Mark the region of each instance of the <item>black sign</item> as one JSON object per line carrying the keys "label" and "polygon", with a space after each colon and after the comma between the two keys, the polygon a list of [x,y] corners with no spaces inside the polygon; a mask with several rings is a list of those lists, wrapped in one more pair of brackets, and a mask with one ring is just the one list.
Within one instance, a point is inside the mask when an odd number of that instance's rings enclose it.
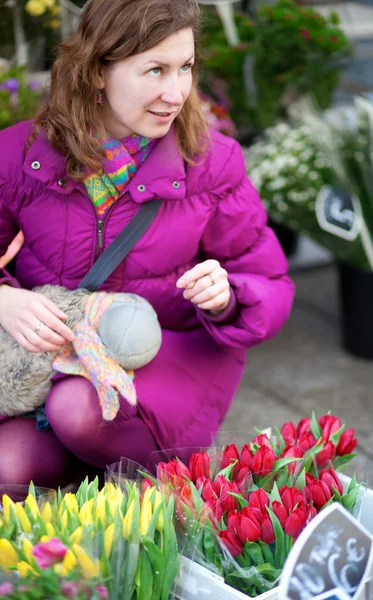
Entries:
{"label": "black sign", "polygon": [[364,583],[371,567],[372,555],[372,536],[339,504],[335,503],[324,510],[312,521],[302,533],[294,545],[284,567],[280,588],[280,598],[288,600],[313,600],[326,598],[330,600],[345,598],[349,600],[355,596]]}
{"label": "black sign", "polygon": [[358,199],[341,190],[334,189],[329,186],[324,186],[321,190],[316,200],[316,214],[318,222],[321,228],[337,236],[352,242],[357,237],[361,230],[362,224],[361,208]]}

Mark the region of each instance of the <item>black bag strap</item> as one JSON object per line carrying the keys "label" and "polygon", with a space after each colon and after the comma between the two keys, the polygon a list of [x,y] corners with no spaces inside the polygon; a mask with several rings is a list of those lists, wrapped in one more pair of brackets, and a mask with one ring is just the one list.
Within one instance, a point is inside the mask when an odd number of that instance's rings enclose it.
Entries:
{"label": "black bag strap", "polygon": [[116,238],[98,259],[77,287],[86,289],[92,292],[96,291],[101,285],[117,267],[141,238],[147,230],[157,215],[162,205],[162,200],[154,200],[142,204],[141,208]]}

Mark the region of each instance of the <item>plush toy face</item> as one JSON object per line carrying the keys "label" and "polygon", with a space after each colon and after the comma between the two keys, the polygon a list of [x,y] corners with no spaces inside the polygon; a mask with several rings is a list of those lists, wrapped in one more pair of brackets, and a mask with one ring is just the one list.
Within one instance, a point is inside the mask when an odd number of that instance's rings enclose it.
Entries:
{"label": "plush toy face", "polygon": [[98,333],[110,356],[125,369],[135,369],[145,365],[155,357],[161,345],[161,329],[155,312],[149,303],[135,295],[129,294],[118,294],[118,298],[104,313],[100,320],[98,328]]}

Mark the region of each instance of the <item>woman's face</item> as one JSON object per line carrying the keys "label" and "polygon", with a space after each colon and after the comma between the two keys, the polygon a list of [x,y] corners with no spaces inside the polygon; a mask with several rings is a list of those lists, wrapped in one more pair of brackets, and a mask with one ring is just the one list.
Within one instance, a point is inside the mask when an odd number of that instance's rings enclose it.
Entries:
{"label": "woman's face", "polygon": [[192,84],[192,66],[194,62],[194,37],[191,29],[184,29],[166,39],[152,49],[117,62],[104,70],[100,84],[104,91],[102,108],[105,128],[116,138],[120,139],[135,133],[144,137],[155,138],[163,137],[169,130],[176,117],[180,112],[190,92]]}

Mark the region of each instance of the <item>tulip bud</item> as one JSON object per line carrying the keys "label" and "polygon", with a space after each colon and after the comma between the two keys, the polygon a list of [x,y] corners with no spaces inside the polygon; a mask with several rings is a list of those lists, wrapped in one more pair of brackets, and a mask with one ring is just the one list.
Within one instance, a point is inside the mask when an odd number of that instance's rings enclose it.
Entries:
{"label": "tulip bud", "polygon": [[303,506],[294,510],[287,519],[285,525],[284,529],[286,534],[295,539],[298,537],[307,522],[307,512],[304,506]]}
{"label": "tulip bud", "polygon": [[328,486],[322,481],[316,479],[304,488],[304,494],[308,503],[312,502],[316,509],[319,510],[329,501],[332,496],[332,494]]}
{"label": "tulip bud", "polygon": [[249,506],[256,508],[266,515],[268,514],[266,508],[270,503],[270,499],[268,495],[262,488],[257,490],[250,493],[249,502]]}
{"label": "tulip bud", "polygon": [[73,553],[70,549],[68,549],[63,560],[61,565],[55,565],[62,568],[60,568],[60,573],[61,575],[66,577],[76,566],[78,562],[77,559]]}
{"label": "tulip bud", "polygon": [[72,544],[73,543],[80,544],[81,541],[83,536],[83,530],[82,526],[80,526],[75,529],[75,531],[71,534],[70,539]]}
{"label": "tulip bud", "polygon": [[5,493],[2,497],[4,520],[7,523],[11,521],[12,515],[16,514],[15,508],[15,504],[11,498],[6,494]]}
{"label": "tulip bud", "polygon": [[336,452],[336,446],[330,441],[328,441],[320,452],[317,453],[315,457],[316,463],[318,467],[326,467],[331,464]]}
{"label": "tulip bud", "polygon": [[3,538],[4,539],[0,539],[0,567],[7,569],[16,565],[18,561],[18,555],[13,546],[8,540]]}
{"label": "tulip bud", "polygon": [[[304,453],[301,449],[296,446],[286,447],[282,454],[280,458],[303,458]],[[301,464],[297,461],[292,462],[287,465],[288,472],[297,475],[301,468]]]}
{"label": "tulip bud", "polygon": [[304,432],[298,439],[296,444],[299,449],[304,453],[315,445],[316,441],[312,433],[313,432]]}
{"label": "tulip bud", "polygon": [[264,446],[272,450],[272,446],[268,437],[267,434],[260,434],[255,437],[252,442],[252,445],[256,445],[255,444],[261,447]]}
{"label": "tulip bud", "polygon": [[261,526],[261,531],[260,538],[264,543],[269,544],[270,544],[275,541],[275,536],[273,526],[271,520],[269,516],[268,516],[266,517],[265,517]]}
{"label": "tulip bud", "polygon": [[288,517],[288,513],[282,503],[278,501],[273,501],[272,505],[272,509],[274,513],[278,519],[283,529],[285,526],[285,524]]}
{"label": "tulip bud", "polygon": [[252,468],[251,467],[253,455],[249,445],[245,444],[242,448],[241,455],[241,461],[250,469]]}
{"label": "tulip bud", "polygon": [[236,556],[240,555],[243,551],[243,546],[241,542],[238,538],[233,532],[227,530],[223,530],[219,532],[219,537],[229,552],[232,556]]}
{"label": "tulip bud", "polygon": [[46,532],[49,538],[52,538],[56,536],[55,530],[52,524],[47,522],[45,526]]}
{"label": "tulip bud", "polygon": [[223,456],[221,464],[221,469],[223,469],[227,467],[233,463],[231,462],[233,462],[240,459],[239,453],[237,448],[235,444],[231,444],[233,445],[228,445],[224,447]]}
{"label": "tulip bud", "polygon": [[134,500],[132,500],[127,508],[127,511],[125,516],[123,520],[123,535],[127,541],[129,540],[132,524],[135,505],[135,504]]}
{"label": "tulip bud", "polygon": [[146,536],[148,531],[152,515],[152,508],[150,500],[144,496],[141,506],[140,515],[140,536]]}
{"label": "tulip bud", "polygon": [[237,510],[233,510],[228,513],[227,522],[228,530],[233,532],[237,534],[239,523],[238,511]]}
{"label": "tulip bud", "polygon": [[25,578],[31,575],[36,573],[34,569],[26,562],[24,561],[19,561],[16,566],[18,571],[21,578]]}
{"label": "tulip bud", "polygon": [[284,424],[281,430],[281,433],[285,441],[286,445],[292,445],[296,442],[297,436],[297,431],[295,425],[291,422],[289,422]]}
{"label": "tulip bud", "polygon": [[25,505],[27,506],[31,513],[34,519],[38,519],[36,518],[41,515],[40,514],[38,506],[36,501],[33,495],[29,493],[25,501]]}
{"label": "tulip bud", "polygon": [[62,543],[60,539],[56,538],[53,538],[44,542],[42,541],[36,545],[33,550],[33,556],[35,557],[37,565],[42,569],[47,569],[57,563],[62,561],[65,556],[67,551],[67,547]]}
{"label": "tulip bud", "polygon": [[100,520],[102,524],[105,529],[107,519],[106,516],[106,500],[105,496],[98,494],[96,501],[95,520],[97,524]]}
{"label": "tulip bud", "polygon": [[234,493],[239,494],[240,492],[238,487],[236,483],[232,481],[222,486],[220,494],[220,504],[223,512],[231,511],[238,508],[238,500],[233,496],[229,493]]}
{"label": "tulip bud", "polygon": [[115,531],[115,524],[113,523],[105,530],[104,537],[104,546],[105,554],[107,558],[110,558],[111,553],[114,539]]}
{"label": "tulip bud", "polygon": [[203,477],[210,478],[210,458],[206,451],[202,453],[196,453],[191,456],[189,463],[189,468],[193,482],[196,482],[198,478]]}
{"label": "tulip bud", "polygon": [[[211,480],[207,479],[206,479],[203,485],[202,494],[202,499],[205,501],[216,501],[218,500],[218,496],[216,493],[215,487]],[[224,477],[224,479],[224,484],[226,481]]]}
{"label": "tulip bud", "polygon": [[322,429],[322,439],[326,441],[330,440],[330,436],[337,432],[341,428],[342,424],[340,419],[334,416],[330,415],[325,415],[319,418],[319,424]]}
{"label": "tulip bud", "polygon": [[322,469],[319,475],[319,480],[324,482],[327,486],[332,494],[334,494],[334,488],[341,495],[343,495],[343,487],[341,482],[337,474],[332,467],[328,470]]}
{"label": "tulip bud", "polygon": [[341,456],[352,453],[356,446],[358,442],[358,440],[354,438],[355,430],[353,429],[349,429],[344,431],[341,436],[337,448],[337,456]]}
{"label": "tulip bud", "polygon": [[43,522],[46,523],[50,522],[52,518],[53,514],[53,512],[51,506],[49,502],[46,502],[43,507],[41,513],[41,517]]}
{"label": "tulip bud", "polygon": [[82,572],[84,578],[91,579],[95,578],[99,576],[99,570],[97,566],[89,556],[83,549],[82,547],[77,544],[73,544],[73,551],[77,559]]}
{"label": "tulip bud", "polygon": [[238,513],[239,523],[237,529],[237,533],[238,537],[242,543],[251,542],[255,542],[260,537],[261,531],[261,525],[258,519],[258,512],[261,519],[261,512],[254,508],[247,507]]}
{"label": "tulip bud", "polygon": [[31,533],[32,529],[32,527],[29,519],[23,507],[18,501],[15,505],[15,509],[18,521],[21,528],[24,533],[29,534]]}
{"label": "tulip bud", "polygon": [[299,421],[299,422],[297,426],[297,437],[299,438],[301,437],[303,433],[308,433],[311,429],[311,420],[308,418],[304,418]]}
{"label": "tulip bud", "polygon": [[22,544],[22,550],[29,564],[33,563],[34,562],[33,553],[33,545],[29,539],[28,538],[24,538]]}
{"label": "tulip bud", "polygon": [[253,456],[252,465],[252,471],[254,475],[260,476],[264,476],[272,471],[276,457],[276,456],[273,450],[267,446],[261,446]]}
{"label": "tulip bud", "polygon": [[284,506],[288,514],[292,512],[296,506],[299,506],[305,504],[305,499],[302,493],[295,487],[291,487],[283,486],[279,491],[282,503]]}

